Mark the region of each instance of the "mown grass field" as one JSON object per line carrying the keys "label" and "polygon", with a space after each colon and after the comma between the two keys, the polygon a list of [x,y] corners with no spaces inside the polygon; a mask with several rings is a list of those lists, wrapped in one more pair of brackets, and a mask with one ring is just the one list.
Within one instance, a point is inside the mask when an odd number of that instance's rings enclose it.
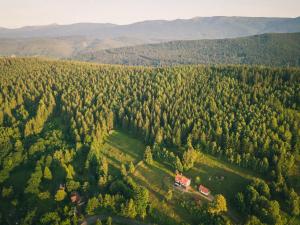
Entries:
{"label": "mown grass field", "polygon": [[[185,173],[185,175],[192,179],[192,184],[195,188],[195,180],[197,176],[201,178],[201,183],[209,188],[214,195],[220,193],[231,199],[248,184],[250,180],[257,177],[249,171],[243,169],[220,160],[206,154],[202,154],[198,161],[192,169]],[[143,159],[143,154],[145,149],[145,145],[137,139],[120,131],[113,131],[113,133],[108,136],[103,148],[103,152],[107,158],[113,170],[115,169],[119,170],[122,163],[127,164],[132,161],[135,165]],[[139,166],[134,173],[139,182],[143,183],[158,196],[163,196],[166,189],[166,182],[169,185],[173,184],[174,174],[172,171],[161,163],[155,162],[153,166],[150,167],[144,164]],[[222,176],[224,179],[220,180]]]}
{"label": "mown grass field", "polygon": [[[210,189],[213,195],[218,194],[223,194],[227,200],[232,200],[236,194],[244,189],[247,184],[253,179],[258,177],[246,170],[217,159],[216,158],[206,154],[201,154],[197,162],[193,168],[186,173],[187,176],[191,178],[195,181],[197,176],[199,177],[202,184]],[[191,182],[194,187],[196,182]]]}
{"label": "mown grass field", "polygon": [[[169,167],[161,163],[154,161],[153,165],[148,165],[143,162],[143,156],[146,146],[138,139],[122,131],[114,130],[107,138],[104,144],[102,151],[107,158],[109,163],[110,172],[116,175],[120,175],[120,168],[122,163],[127,165],[132,161],[136,167],[134,173],[129,175],[139,184],[149,189],[152,206],[157,210],[162,221],[167,221],[171,224],[175,224],[183,222],[194,223],[194,218],[178,203],[184,199],[194,200],[193,195],[189,194],[173,189],[173,184],[175,174]],[[207,154],[202,153],[194,167],[183,174],[192,179],[192,187],[197,189],[196,181],[196,177],[199,177],[201,183],[210,189],[213,195],[222,194],[226,197],[230,207],[230,217],[236,220],[244,220],[232,207],[236,194],[244,189],[252,179],[259,178],[259,176],[253,172],[230,164]],[[167,201],[165,197],[170,187],[173,191],[173,200]],[[288,222],[295,225],[300,221],[296,218]]]}
{"label": "mown grass field", "polygon": [[132,162],[136,165],[140,161],[142,160],[144,151],[146,146],[142,142],[126,133],[116,130],[115,130],[107,137],[102,150],[103,154],[107,157],[109,164],[109,168],[111,173],[115,174],[119,174],[122,163],[126,165]]}
{"label": "mown grass field", "polygon": [[115,130],[108,136],[104,145],[102,151],[108,160],[109,164],[110,173],[120,173],[120,168],[122,163],[126,165],[132,161],[136,167],[135,172],[130,175],[137,183],[145,187],[149,190],[152,205],[159,213],[162,218],[174,224],[180,222],[189,220],[190,215],[178,205],[176,203],[179,197],[183,199],[184,194],[178,192],[172,201],[166,202],[165,196],[169,188],[173,187],[174,176],[173,172],[160,163],[155,161],[153,165],[149,166],[142,162],[144,153],[146,146],[139,140],[119,130]]}
{"label": "mown grass field", "polygon": [[160,212],[160,216],[164,217],[164,221],[169,221],[169,223],[177,223],[185,221],[186,222],[191,222],[191,216],[178,204],[178,200],[188,196],[184,196],[184,193],[180,192],[173,193],[173,200],[167,201],[165,197],[169,189],[173,189],[173,185],[174,175],[171,171],[165,168],[165,166],[158,162],[154,162],[153,165],[146,165],[145,163],[141,163],[136,169],[132,177],[136,182],[145,187],[149,190],[151,198],[151,202],[154,208],[155,208]]}

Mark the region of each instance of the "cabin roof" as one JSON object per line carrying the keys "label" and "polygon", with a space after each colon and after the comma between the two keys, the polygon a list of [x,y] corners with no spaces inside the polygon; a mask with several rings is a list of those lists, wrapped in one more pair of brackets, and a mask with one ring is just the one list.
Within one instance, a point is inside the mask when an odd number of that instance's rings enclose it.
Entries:
{"label": "cabin roof", "polygon": [[207,194],[211,191],[209,189],[202,185],[199,185],[199,191],[203,193],[207,193]]}
{"label": "cabin roof", "polygon": [[183,185],[189,185],[191,180],[184,176],[179,174],[178,173],[175,177],[175,181],[182,184]]}

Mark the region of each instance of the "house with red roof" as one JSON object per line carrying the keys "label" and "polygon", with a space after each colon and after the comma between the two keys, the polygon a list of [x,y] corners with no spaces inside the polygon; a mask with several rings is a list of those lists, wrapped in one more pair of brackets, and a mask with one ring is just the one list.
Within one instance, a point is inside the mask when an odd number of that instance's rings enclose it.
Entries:
{"label": "house with red roof", "polygon": [[199,185],[199,189],[198,189],[200,193],[201,193],[206,196],[208,196],[210,194],[210,190],[204,186],[203,185]]}
{"label": "house with red roof", "polygon": [[176,174],[175,178],[175,182],[174,185],[177,186],[181,186],[187,189],[190,185],[191,184],[191,180],[188,178],[180,174]]}

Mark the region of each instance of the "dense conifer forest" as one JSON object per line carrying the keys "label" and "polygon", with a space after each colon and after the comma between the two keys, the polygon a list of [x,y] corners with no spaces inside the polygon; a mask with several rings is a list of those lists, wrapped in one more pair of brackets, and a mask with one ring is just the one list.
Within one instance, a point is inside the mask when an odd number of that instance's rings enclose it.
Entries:
{"label": "dense conifer forest", "polygon": [[[144,224],[233,224],[295,224],[299,223],[300,162],[300,69],[256,66],[197,66],[191,65],[161,68],[114,66],[75,62],[45,60],[33,58],[0,58],[0,224],[76,224],[93,215],[103,215],[104,221],[97,220],[97,224],[127,224],[120,217]],[[146,187],[147,180],[137,180],[139,170],[146,168],[153,171],[161,169],[172,177],[177,173],[188,173],[196,166],[200,157],[209,157],[231,168],[248,172],[256,179],[249,179],[246,184],[237,188],[236,193],[216,193],[213,201],[208,203],[197,199],[187,200],[187,194],[181,198],[170,185],[162,196],[158,195],[159,207],[154,203],[156,183],[166,180],[162,176],[150,183],[151,188]],[[120,164],[112,158],[113,150],[120,149],[123,153],[117,153],[116,159],[125,157]],[[112,138],[118,134],[126,140],[124,146]],[[223,187],[233,182],[225,177]],[[168,212],[169,207],[176,208],[174,215]],[[201,176],[191,183],[203,180]],[[109,144],[116,147],[107,150]]]}
{"label": "dense conifer forest", "polygon": [[264,34],[246,37],[228,39],[206,40],[182,40],[156,44],[140,45],[129,47],[101,50],[92,50],[80,53],[73,57],[81,60],[112,64],[140,65],[153,66],[167,66],[185,64],[238,64],[257,65],[280,66],[300,66],[300,33],[283,33],[279,34]]}
{"label": "dense conifer forest", "polygon": [[0,56],[39,56],[97,62],[98,63],[132,65],[155,66],[164,66],[194,64],[236,64],[279,66],[300,66],[300,33],[270,33],[244,37],[221,39],[205,39],[195,40],[196,36],[188,38],[190,40],[177,40],[171,39],[161,40],[157,38],[149,42],[127,37],[112,39],[97,39],[89,37],[74,36],[62,37],[49,37],[23,38],[19,39],[13,38],[0,38]]}

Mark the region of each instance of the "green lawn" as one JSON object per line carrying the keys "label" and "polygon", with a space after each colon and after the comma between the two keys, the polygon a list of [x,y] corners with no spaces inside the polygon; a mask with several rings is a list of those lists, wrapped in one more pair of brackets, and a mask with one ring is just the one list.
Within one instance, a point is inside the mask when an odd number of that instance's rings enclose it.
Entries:
{"label": "green lawn", "polygon": [[206,154],[201,154],[201,155],[193,168],[184,174],[192,179],[192,186],[197,189],[197,185],[195,183],[196,177],[200,177],[200,183],[210,189],[212,195],[220,194],[224,195],[227,200],[229,206],[229,210],[228,215],[234,222],[243,221],[243,219],[235,209],[233,206],[234,202],[234,198],[238,192],[242,192],[252,179],[259,178],[253,172],[244,169],[233,165],[211,156]]}
{"label": "green lawn", "polygon": [[170,188],[173,189],[174,178],[174,174],[163,165],[160,163],[154,161],[153,165],[147,165],[143,162],[137,167],[132,177],[137,183],[145,187],[149,190],[151,199],[152,206],[159,211],[162,217],[170,223],[174,224],[182,222],[192,222],[192,216],[187,213],[185,209],[183,209],[178,203],[178,199],[189,198],[191,197],[179,191],[173,194],[173,199],[170,201],[166,201],[165,197],[167,192]]}
{"label": "green lawn", "polygon": [[135,172],[131,176],[137,183],[147,188],[150,193],[151,202],[155,209],[157,209],[163,218],[174,222],[187,221],[186,219],[189,215],[177,206],[176,205],[175,198],[170,202],[162,204],[162,201],[165,200],[165,195],[169,188],[173,186],[174,174],[163,165],[155,161],[151,167],[142,162],[144,151],[146,147],[141,141],[121,131],[115,130],[106,138],[102,151],[108,160],[110,168],[110,173],[119,173],[121,164],[127,164],[131,161],[137,166]]}
{"label": "green lawn", "polygon": [[[211,156],[203,154],[192,169],[183,174],[192,179],[192,186],[196,188],[195,180],[198,175],[201,179],[201,183],[208,187],[212,192],[213,195],[218,194],[223,194],[230,203],[238,191],[243,191],[245,187],[249,182],[252,179],[257,177],[251,172],[224,162]],[[172,187],[174,179],[174,173],[160,163],[156,162],[151,167],[143,164],[137,168],[134,174],[134,179],[140,184],[146,187],[151,193],[153,198],[152,203],[158,208],[162,210],[161,202],[166,194],[168,188]],[[184,194],[179,192],[174,193],[175,199],[167,204],[164,210],[165,210],[166,215],[170,215],[177,222],[184,221],[188,222],[186,218],[188,218],[192,220],[191,215],[186,214],[187,212],[175,203],[184,198],[189,197],[188,194]],[[240,220],[239,216],[230,206],[231,210],[230,216],[235,220]],[[224,177],[223,181],[220,177]]]}
{"label": "green lawn", "polygon": [[106,138],[104,145],[102,149],[103,154],[107,157],[109,164],[110,168],[109,168],[113,175],[114,174],[119,173],[120,169],[122,163],[126,165],[132,161],[136,165],[143,158],[143,154],[145,149],[145,145],[137,139],[123,132],[115,130]]}
{"label": "green lawn", "polygon": [[[166,166],[161,163],[155,161],[151,166],[145,164],[144,162],[140,163],[143,158],[143,154],[145,149],[145,145],[137,139],[120,131],[113,131],[107,138],[103,149],[103,153],[107,158],[110,165],[110,169],[111,173],[119,173],[120,167],[122,163],[127,164],[131,161],[136,165],[138,164],[134,173],[130,175],[137,183],[147,188],[150,192],[151,202],[154,208],[160,212],[161,216],[166,218],[174,224],[179,223],[183,221],[193,223],[193,216],[188,214],[186,210],[177,203],[184,199],[188,198],[192,200],[194,196],[174,190],[173,200],[168,202],[164,199],[169,188],[173,188],[174,172]],[[201,154],[201,156],[193,168],[183,174],[192,179],[192,186],[195,187],[195,181],[197,176],[201,178],[201,183],[210,189],[213,195],[218,194],[223,194],[230,204],[236,194],[244,189],[251,179],[258,177],[252,172],[230,164],[206,154]],[[231,217],[237,220],[241,219],[236,212],[230,210]]]}
{"label": "green lawn", "polygon": [[193,168],[186,173],[188,177],[192,178],[192,185],[195,186],[195,180],[197,176],[200,177],[201,183],[202,184],[210,189],[213,195],[218,194],[223,194],[228,200],[232,200],[236,194],[244,189],[251,179],[258,178],[254,174],[249,171],[243,169],[238,167],[222,161],[211,156],[206,154],[201,154],[198,161]]}

